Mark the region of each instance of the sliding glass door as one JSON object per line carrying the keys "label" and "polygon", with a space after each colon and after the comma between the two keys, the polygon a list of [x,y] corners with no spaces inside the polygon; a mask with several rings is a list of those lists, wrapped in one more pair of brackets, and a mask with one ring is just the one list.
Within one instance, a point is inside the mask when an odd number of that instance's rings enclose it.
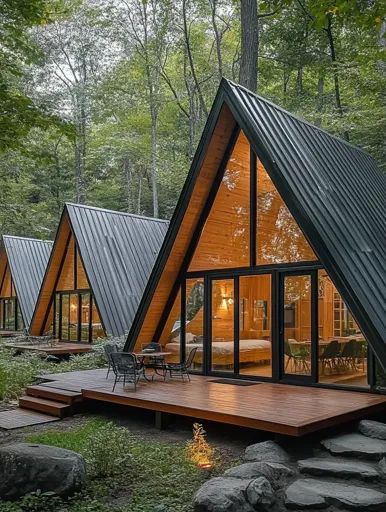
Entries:
{"label": "sliding glass door", "polygon": [[[54,304],[54,333],[56,337],[62,341],[81,342],[91,342],[93,338],[101,334],[102,329],[97,311],[91,295],[89,291],[83,292],[61,292],[56,294]],[[93,325],[91,311],[95,311],[94,320]]]}
{"label": "sliding glass door", "polygon": [[279,317],[280,335],[279,339],[280,347],[280,374],[282,380],[294,380],[308,382],[315,382],[317,373],[316,362],[316,335],[315,322],[316,318],[315,305],[315,289],[316,277],[315,273],[280,273],[280,311]]}
{"label": "sliding glass door", "polygon": [[211,316],[211,323],[209,346],[209,350],[210,372],[221,372],[234,373],[235,369],[235,352],[236,348],[235,333],[235,290],[234,279],[211,279],[211,302],[210,306]]}

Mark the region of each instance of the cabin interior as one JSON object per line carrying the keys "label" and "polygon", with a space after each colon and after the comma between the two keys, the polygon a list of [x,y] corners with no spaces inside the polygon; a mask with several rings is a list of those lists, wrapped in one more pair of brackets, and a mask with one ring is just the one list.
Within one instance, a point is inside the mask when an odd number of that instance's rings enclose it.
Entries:
{"label": "cabin interior", "polygon": [[54,338],[63,341],[90,343],[97,338],[106,336],[92,291],[90,287],[84,267],[79,254],[74,236],[70,234],[60,265],[55,286],[52,294],[50,310],[46,323],[45,332],[53,334]]}
{"label": "cabin interior", "polygon": [[0,257],[0,331],[22,331],[24,327],[23,319],[21,313],[13,280],[5,251],[3,251]]}
{"label": "cabin interior", "polygon": [[286,381],[310,382],[338,386],[368,387],[368,350],[366,341],[348,308],[284,202],[263,164],[252,152],[247,137],[239,130],[208,214],[200,229],[198,240],[182,278],[178,292],[170,300],[159,325],[157,340],[173,362],[183,359],[195,348],[197,349],[193,364],[194,370],[205,374]]}

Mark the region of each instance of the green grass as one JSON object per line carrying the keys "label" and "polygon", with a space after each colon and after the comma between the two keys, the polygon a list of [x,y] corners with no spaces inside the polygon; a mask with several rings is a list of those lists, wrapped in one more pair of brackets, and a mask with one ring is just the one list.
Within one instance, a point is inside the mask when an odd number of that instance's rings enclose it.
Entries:
{"label": "green grass", "polygon": [[[94,456],[98,457],[98,445],[104,458],[109,451],[109,445],[112,437],[114,444],[122,440],[131,459],[123,464],[118,464],[115,475],[103,478],[94,475],[90,480],[87,496],[62,504],[60,510],[71,512],[107,511],[116,510],[120,512],[191,512],[193,494],[210,475],[192,464],[186,457],[186,444],[182,442],[161,442],[133,435],[125,427],[118,427],[100,418],[93,418],[77,429],[66,431],[50,431],[29,436],[27,441],[57,446],[79,452],[89,461],[90,446],[93,446]],[[126,494],[125,504],[114,508],[114,495]],[[225,463],[219,458],[216,472],[223,471]],[[45,502],[46,511],[50,510]],[[21,508],[15,512],[21,512]]]}

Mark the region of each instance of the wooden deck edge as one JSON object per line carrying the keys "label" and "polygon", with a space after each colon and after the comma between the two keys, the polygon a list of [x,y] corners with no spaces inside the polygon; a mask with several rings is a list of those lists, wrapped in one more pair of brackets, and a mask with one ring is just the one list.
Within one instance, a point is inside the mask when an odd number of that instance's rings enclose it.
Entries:
{"label": "wooden deck edge", "polygon": [[229,414],[213,412],[184,406],[162,403],[135,397],[115,395],[94,389],[82,389],[81,391],[84,398],[133,407],[183,416],[195,418],[243,427],[296,437],[303,435],[300,431],[299,427],[238,416]]}

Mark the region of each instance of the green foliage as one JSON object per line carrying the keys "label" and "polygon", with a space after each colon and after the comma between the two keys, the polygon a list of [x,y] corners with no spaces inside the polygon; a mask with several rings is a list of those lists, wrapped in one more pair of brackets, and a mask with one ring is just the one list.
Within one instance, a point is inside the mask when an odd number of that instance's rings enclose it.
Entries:
{"label": "green foliage", "polygon": [[[57,510],[72,512],[106,512],[111,509],[114,495],[128,494],[126,503],[119,506],[119,512],[143,512],[158,511],[190,512],[193,494],[207,478],[223,471],[226,466],[235,462],[226,459],[224,455],[219,458],[217,469],[211,473],[198,469],[186,456],[186,444],[182,442],[162,442],[132,434],[124,427],[120,427],[111,422],[98,418],[88,420],[83,426],[76,429],[63,431],[54,430],[28,437],[28,441],[58,446],[81,453],[92,470],[89,488],[86,495],[72,500]],[[21,512],[20,507],[3,511],[6,512]],[[47,512],[52,510],[47,506]]]}
{"label": "green foliage", "polygon": [[102,351],[97,348],[95,352],[71,356],[68,361],[64,361],[58,364],[48,362],[35,353],[25,353],[14,357],[14,350],[6,348],[0,345],[0,401],[6,401],[15,400],[22,394],[25,387],[34,383],[39,376],[45,373],[57,373],[98,368],[105,366],[105,360]]}

